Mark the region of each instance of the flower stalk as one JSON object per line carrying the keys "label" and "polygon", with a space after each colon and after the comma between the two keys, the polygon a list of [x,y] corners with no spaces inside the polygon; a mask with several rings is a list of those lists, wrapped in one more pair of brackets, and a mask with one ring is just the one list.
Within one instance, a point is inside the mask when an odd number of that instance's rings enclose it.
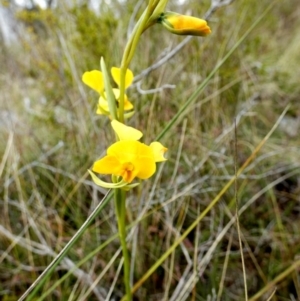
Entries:
{"label": "flower stalk", "polygon": [[126,242],[126,220],[125,222],[126,216],[126,193],[124,190],[120,189],[115,189],[114,192],[115,207],[118,226],[119,236],[122,248],[123,257],[124,259],[124,281],[126,293],[126,297],[127,297],[126,301],[132,301],[132,295],[130,281],[130,260]]}
{"label": "flower stalk", "polygon": [[144,26],[146,23],[149,17],[149,5],[148,8],[142,15],[134,28],[132,33],[125,47],[121,63],[120,72],[120,89],[119,112],[119,118],[120,122],[124,122],[124,106],[125,84],[125,77],[126,71],[134,54],[136,48],[138,43],[138,41],[143,31]]}

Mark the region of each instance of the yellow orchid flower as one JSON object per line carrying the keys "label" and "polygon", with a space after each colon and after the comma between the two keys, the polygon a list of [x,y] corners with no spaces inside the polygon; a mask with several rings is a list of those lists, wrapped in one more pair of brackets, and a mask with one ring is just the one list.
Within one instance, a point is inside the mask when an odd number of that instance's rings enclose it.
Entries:
{"label": "yellow orchid flower", "polygon": [[149,146],[139,141],[143,134],[135,128],[127,126],[115,120],[110,123],[120,140],[110,146],[107,150],[107,155],[94,163],[92,170],[97,173],[102,174],[109,174],[122,177],[121,181],[117,183],[107,183],[102,181],[94,174],[90,171],[91,174],[94,181],[97,185],[109,188],[134,187],[136,184],[127,185],[125,184],[130,184],[136,177],[143,180],[151,177],[156,172],[156,162],[161,162],[166,160],[163,155],[167,150],[160,142],[153,142]]}
{"label": "yellow orchid flower", "polygon": [[212,32],[206,21],[202,19],[190,16],[178,14],[173,12],[165,12],[158,18],[158,22],[162,24],[167,30],[174,34],[181,35],[206,36]]}
{"label": "yellow orchid flower", "polygon": [[110,174],[123,177],[124,182],[131,183],[134,178],[137,177],[141,179],[146,179],[150,177],[155,173],[156,169],[155,161],[154,156],[152,149],[148,146],[138,141],[128,140],[120,141],[113,144],[109,147],[107,151],[107,155],[103,158],[95,162],[92,170],[100,174]]}
{"label": "yellow orchid flower", "polygon": [[[82,76],[82,81],[88,86],[99,93],[101,95],[98,102],[97,109],[96,113],[102,115],[102,114],[106,115],[110,115],[108,103],[106,98],[106,94],[104,91],[104,78],[102,72],[97,70],[94,70],[85,72]],[[112,67],[111,72],[113,78],[116,84],[119,86],[120,80],[120,68]],[[130,86],[134,78],[133,74],[131,70],[127,69],[125,79],[125,89]],[[124,110],[129,111],[134,108],[133,104],[129,101],[127,96],[125,93],[124,98]],[[120,94],[120,90],[114,87],[113,91],[116,101],[119,101]]]}

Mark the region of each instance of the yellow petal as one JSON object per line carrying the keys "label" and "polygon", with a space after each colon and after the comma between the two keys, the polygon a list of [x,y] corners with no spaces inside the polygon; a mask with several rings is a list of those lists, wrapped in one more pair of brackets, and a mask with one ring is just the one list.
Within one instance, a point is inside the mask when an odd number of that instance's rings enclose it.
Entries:
{"label": "yellow petal", "polygon": [[[129,69],[126,70],[125,79],[125,89],[126,89],[132,84],[134,76],[131,70]],[[111,68],[111,73],[114,80],[117,85],[120,86],[120,68],[114,67]]]}
{"label": "yellow petal", "polygon": [[122,167],[122,165],[121,163],[115,156],[111,155],[107,155],[101,159],[96,161],[93,166],[92,170],[100,174],[113,174],[117,175],[119,174]]}
{"label": "yellow petal", "polygon": [[102,109],[108,112],[109,112],[109,108],[107,100],[102,97],[100,97],[98,103],[98,104],[101,108]]}
{"label": "yellow petal", "polygon": [[135,159],[134,164],[138,170],[137,175],[138,178],[142,179],[146,179],[150,177],[155,173],[156,169],[155,158],[154,158],[152,149],[148,146],[142,143],[138,142],[137,141],[138,145],[137,151],[138,155]]}
{"label": "yellow petal", "polygon": [[120,94],[120,90],[116,88],[111,89],[113,90],[114,95],[117,101],[119,98]]}
{"label": "yellow petal", "polygon": [[102,72],[97,70],[94,70],[86,72],[82,75],[82,81],[88,86],[96,91],[100,94],[101,94],[104,89],[104,81]]}
{"label": "yellow petal", "polygon": [[96,114],[101,115],[109,115],[109,111],[104,109],[105,108],[102,108],[98,103],[97,107]]}
{"label": "yellow petal", "polygon": [[116,120],[112,120],[111,124],[114,130],[118,136],[121,141],[124,140],[138,140],[144,135],[140,131],[132,127],[127,126],[124,124]]}
{"label": "yellow petal", "polygon": [[159,142],[153,142],[150,144],[150,148],[152,149],[154,156],[155,163],[156,162],[160,162],[168,160],[164,157],[164,153],[168,150]]}
{"label": "yellow petal", "polygon": [[119,141],[113,144],[107,149],[107,153],[108,155],[116,157],[122,163],[128,162],[132,162],[134,160],[138,153],[138,149],[140,142],[132,140],[122,140],[124,141]]}
{"label": "yellow petal", "polygon": [[126,70],[125,81],[125,89],[126,89],[132,84],[134,77],[133,72],[129,69]]}
{"label": "yellow petal", "polygon": [[129,101],[127,96],[125,93],[124,98],[124,109],[125,111],[132,110],[134,108],[133,104]]}

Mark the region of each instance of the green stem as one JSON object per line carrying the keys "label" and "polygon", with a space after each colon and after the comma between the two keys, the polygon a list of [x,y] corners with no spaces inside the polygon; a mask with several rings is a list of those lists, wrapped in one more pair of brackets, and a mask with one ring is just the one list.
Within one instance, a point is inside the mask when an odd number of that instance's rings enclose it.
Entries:
{"label": "green stem", "polygon": [[125,224],[126,210],[126,193],[124,190],[120,189],[116,189],[114,190],[115,202],[115,206],[118,225],[120,241],[121,243],[124,261],[124,282],[126,290],[126,301],[132,301],[132,295],[130,281],[130,264],[129,255],[126,242],[126,228]]}
{"label": "green stem", "polygon": [[152,13],[155,8],[148,6],[140,18],[135,26],[129,39],[127,43],[123,55],[120,70],[120,81],[119,112],[119,121],[124,123],[124,104],[125,84],[125,79],[126,71],[133,56],[138,43],[140,37],[143,32]]}

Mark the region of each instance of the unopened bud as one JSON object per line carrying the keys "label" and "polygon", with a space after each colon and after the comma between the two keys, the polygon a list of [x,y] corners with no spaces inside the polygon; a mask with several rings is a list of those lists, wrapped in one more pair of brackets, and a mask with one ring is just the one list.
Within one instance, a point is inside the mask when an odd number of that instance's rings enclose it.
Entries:
{"label": "unopened bud", "polygon": [[178,14],[173,12],[166,12],[162,13],[158,20],[158,22],[162,24],[167,30],[174,34],[181,35],[205,36],[212,32],[206,21],[202,19],[190,16]]}

